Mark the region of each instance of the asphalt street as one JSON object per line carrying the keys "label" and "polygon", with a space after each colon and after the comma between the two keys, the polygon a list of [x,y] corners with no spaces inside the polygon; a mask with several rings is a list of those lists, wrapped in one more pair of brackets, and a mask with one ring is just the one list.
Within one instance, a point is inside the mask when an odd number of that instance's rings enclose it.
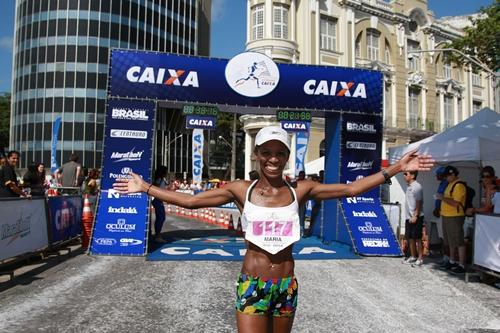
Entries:
{"label": "asphalt street", "polygon": [[[235,280],[240,269],[241,262],[205,261],[182,262],[177,261],[147,262],[144,258],[92,256],[77,254],[17,277],[13,282],[0,282],[0,332],[236,332],[234,309]],[[294,324],[294,332],[491,332],[500,331],[500,291],[493,286],[477,282],[465,283],[463,276],[455,276],[436,268],[435,264],[427,263],[420,268],[402,264],[400,258],[375,258],[355,260],[296,261],[296,274],[299,280],[299,305]],[[168,219],[167,230],[210,228],[204,223]]]}

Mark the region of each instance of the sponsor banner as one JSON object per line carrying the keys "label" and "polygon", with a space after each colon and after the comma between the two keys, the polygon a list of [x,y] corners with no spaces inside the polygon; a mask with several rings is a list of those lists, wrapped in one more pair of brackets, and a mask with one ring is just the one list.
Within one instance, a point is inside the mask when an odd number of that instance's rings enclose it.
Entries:
{"label": "sponsor banner", "polygon": [[[174,260],[200,260],[223,261],[242,261],[246,253],[245,242],[243,238],[224,236],[210,236],[197,238],[185,237],[181,237],[166,244],[153,252],[148,254],[147,259],[151,261]],[[321,239],[314,237],[310,237],[301,239],[293,245],[293,256],[295,260],[314,260],[337,259],[355,259],[360,258],[352,252],[352,247],[345,244],[335,242],[331,242],[327,244],[323,243]]]}
{"label": "sponsor banner", "polygon": [[309,125],[308,127],[309,122],[301,121],[280,121],[281,127],[285,130],[289,132],[308,132],[309,130]]}
{"label": "sponsor banner", "polygon": [[48,241],[46,217],[45,198],[37,199],[33,198],[32,200],[10,200],[2,201],[0,208],[0,243],[0,260],[10,258],[41,249],[47,247],[49,243]]}
{"label": "sponsor banner", "polygon": [[203,159],[203,151],[204,135],[202,129],[194,129],[192,137],[192,179],[193,183],[198,183],[199,185],[202,181]]}
{"label": "sponsor banner", "polygon": [[[296,166],[295,171],[296,177],[300,171],[304,171],[305,169],[304,162],[307,150],[307,148],[309,137],[309,132],[308,130],[305,132],[297,132],[296,135]],[[307,125],[307,128],[309,128],[309,125]]]}
{"label": "sponsor banner", "polygon": [[131,97],[188,102],[246,106],[255,107],[290,108],[317,110],[348,110],[380,115],[383,95],[381,72],[352,68],[329,66],[317,66],[277,64],[263,54],[252,52],[239,54],[230,60],[128,50],[111,50],[110,95],[114,97]]}
{"label": "sponsor banner", "polygon": [[130,194],[120,194],[113,189],[112,184],[119,179],[129,178],[130,171],[138,174],[150,183],[155,107],[154,103],[128,100],[110,100],[106,117],[101,188],[90,248],[91,254],[128,255],[145,255],[146,245],[149,198],[144,193]]}
{"label": "sponsor banner", "polygon": [[52,130],[51,151],[51,171],[53,175],[55,172],[59,167],[57,160],[56,150],[57,150],[58,135],[61,122],[62,118],[61,117],[57,117],[54,122]]}
{"label": "sponsor banner", "polygon": [[186,128],[191,129],[215,129],[216,125],[216,122],[217,118],[215,117],[203,116],[187,115],[186,118]]}
{"label": "sponsor banner", "polygon": [[[380,189],[378,187],[356,197],[342,198],[341,204],[348,229],[357,253],[364,255],[378,255],[397,256],[401,255],[400,248],[380,201]],[[344,114],[342,118],[341,176],[340,181],[347,184],[379,171],[381,163],[381,148],[382,134],[381,117],[374,115]]]}
{"label": "sponsor banner", "polygon": [[82,216],[82,196],[59,196],[57,197],[48,197],[49,221],[50,227],[52,231],[51,236],[51,243],[67,240],[77,236],[82,232],[81,224]]}

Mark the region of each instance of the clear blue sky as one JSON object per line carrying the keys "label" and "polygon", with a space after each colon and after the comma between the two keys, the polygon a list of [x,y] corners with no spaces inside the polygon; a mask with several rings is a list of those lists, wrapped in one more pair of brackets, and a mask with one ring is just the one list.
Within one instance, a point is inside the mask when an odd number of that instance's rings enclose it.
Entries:
{"label": "clear blue sky", "polygon": [[[212,0],[212,20],[211,43],[211,56],[221,58],[230,58],[239,53],[244,51],[246,38],[246,0]],[[0,92],[11,91],[12,53],[12,45],[14,20],[14,6],[15,0],[0,0],[0,11],[1,15],[0,24]],[[429,7],[434,13],[436,17],[461,15],[473,13],[477,12],[480,7],[490,5],[495,0],[429,0]]]}

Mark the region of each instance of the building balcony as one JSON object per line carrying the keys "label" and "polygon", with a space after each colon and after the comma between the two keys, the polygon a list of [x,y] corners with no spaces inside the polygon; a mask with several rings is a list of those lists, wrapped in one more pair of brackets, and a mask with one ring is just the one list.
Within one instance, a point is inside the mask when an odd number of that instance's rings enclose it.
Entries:
{"label": "building balcony", "polygon": [[246,51],[263,53],[277,62],[286,63],[297,63],[299,60],[299,55],[297,43],[290,40],[280,39],[258,39],[247,43]]}

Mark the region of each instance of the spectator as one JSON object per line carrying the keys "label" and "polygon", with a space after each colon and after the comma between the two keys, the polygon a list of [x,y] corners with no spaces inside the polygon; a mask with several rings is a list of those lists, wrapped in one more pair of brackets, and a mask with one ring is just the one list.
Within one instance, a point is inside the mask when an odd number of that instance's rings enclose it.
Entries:
{"label": "spectator", "polygon": [[70,156],[69,161],[61,166],[56,172],[56,178],[63,187],[77,187],[80,176],[81,170],[81,165],[78,163],[79,157],[77,154],[73,153]]}
{"label": "spectator", "polygon": [[44,196],[46,188],[45,177],[45,169],[43,163],[34,163],[30,165],[29,164],[27,172],[23,175],[23,187],[32,189],[30,191],[32,196]]}
{"label": "spectator", "polygon": [[[161,234],[164,222],[166,217],[165,212],[164,202],[156,198],[153,198],[152,202],[155,212],[156,219],[154,224],[155,234],[154,241],[158,243],[165,243],[166,241],[162,238]],[[157,168],[154,175],[153,184],[159,188],[166,189],[168,185],[166,180],[167,172],[167,167],[162,165]],[[150,234],[152,229],[150,228]],[[186,185],[188,183],[185,181]]]}
{"label": "spectator", "polygon": [[319,176],[318,180],[320,183],[324,183],[324,170],[320,170],[319,172]]}
{"label": "spectator", "polygon": [[[448,184],[446,179],[446,175],[444,174],[445,168],[444,166],[439,166],[435,171],[436,179],[439,183],[436,193],[436,196],[442,196]],[[437,223],[438,232],[438,236],[442,239],[442,252],[443,256],[441,264],[446,264],[449,260],[449,244],[448,246],[447,241],[443,236],[443,232],[442,221],[443,220],[439,219]],[[436,198],[433,213],[434,217],[440,218],[441,199]]]}
{"label": "spectator", "polygon": [[4,156],[0,156],[0,170],[3,166],[7,165],[7,158]]}
{"label": "spectator", "polygon": [[423,193],[422,186],[417,181],[418,171],[408,171],[403,173],[404,178],[408,186],[405,195],[405,212],[406,216],[405,227],[405,237],[409,244],[410,252],[410,256],[404,260],[404,263],[413,264],[420,267],[423,263],[423,257],[422,234],[424,221],[423,206]]}
{"label": "spectator", "polygon": [[[447,166],[444,171],[448,184],[443,195],[436,194],[436,199],[442,199],[440,214],[442,218],[443,226],[443,234],[445,242],[449,247],[450,260],[442,266],[455,273],[465,273],[466,249],[464,239],[464,231],[463,227],[465,219],[465,214],[464,209],[466,197],[466,188],[464,184],[459,182],[459,172],[454,166]],[[458,262],[456,256],[456,251],[458,248]]]}
{"label": "spectator", "polygon": [[497,190],[495,171],[493,167],[489,166],[486,166],[482,168],[480,176],[481,179],[480,182],[482,186],[480,207],[476,208],[469,208],[467,211],[467,215],[471,215],[476,213],[489,214],[493,212],[493,198]]}
{"label": "spectator", "polygon": [[20,153],[17,151],[9,151],[7,155],[7,162],[0,170],[0,197],[16,197],[20,196],[26,198],[30,198],[31,196],[23,192],[20,187],[17,180],[17,175],[15,169],[19,161]]}

